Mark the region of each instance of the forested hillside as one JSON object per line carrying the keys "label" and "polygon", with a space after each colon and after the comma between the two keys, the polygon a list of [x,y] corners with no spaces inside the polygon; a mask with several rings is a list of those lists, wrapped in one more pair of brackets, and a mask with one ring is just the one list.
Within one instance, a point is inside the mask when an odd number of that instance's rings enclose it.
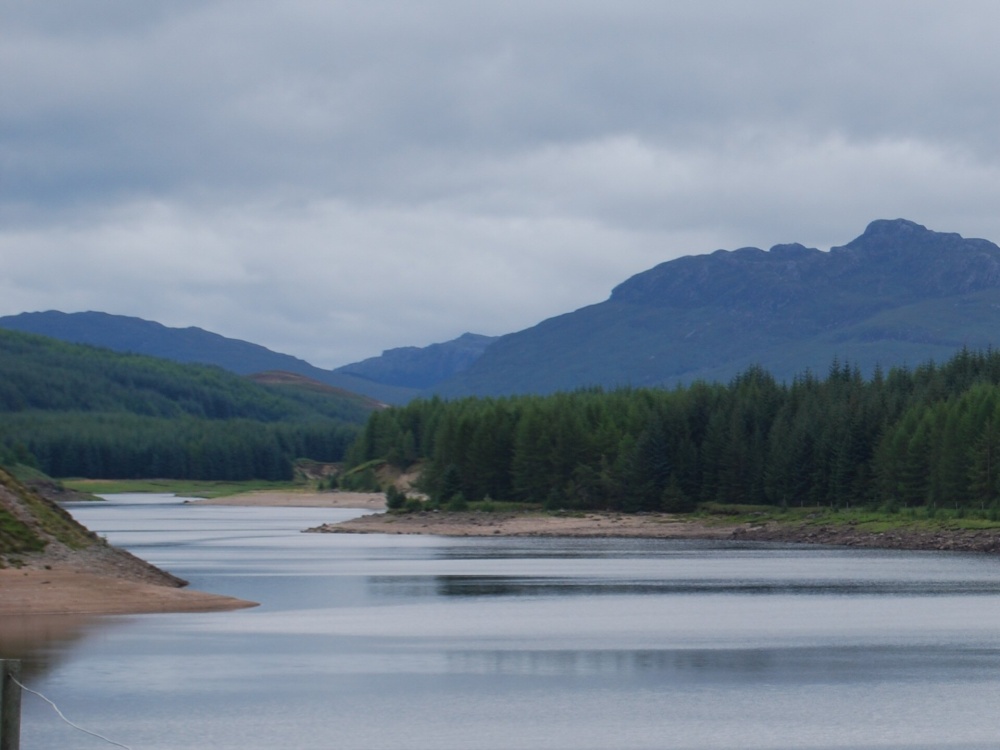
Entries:
{"label": "forested hillside", "polygon": [[681,511],[705,501],[782,505],[836,505],[870,503],[891,506],[996,507],[1000,493],[1000,353],[962,352],[945,364],[893,370],[865,379],[856,367],[834,363],[824,379],[806,373],[785,386],[761,368],[753,366],[726,385],[700,383],[675,389],[586,390],[543,397],[472,398],[449,402],[433,399],[374,414],[348,456],[354,466],[380,457],[402,466],[422,459],[426,488],[437,502],[491,498],[560,508]]}
{"label": "forested hillside", "polygon": [[177,362],[215,365],[236,374],[247,375],[270,371],[294,373],[331,386],[362,394],[386,403],[405,403],[418,394],[420,389],[430,387],[456,374],[476,359],[493,339],[468,333],[454,340],[423,347],[404,347],[385,351],[382,355],[332,370],[325,370],[293,356],[272,351],[260,345],[227,337],[195,327],[174,328],[143,319],[94,311],[69,313],[51,310],[0,317],[0,328],[46,336],[63,341],[102,347],[124,353],[144,354]]}
{"label": "forested hillside", "polygon": [[180,364],[145,356],[121,354],[88,346],[68,344],[43,337],[0,330],[0,452],[33,462],[51,476],[200,478],[204,479],[291,478],[292,461],[299,456],[324,461],[338,461],[375,405],[367,400],[312,388],[259,384],[214,367]]}

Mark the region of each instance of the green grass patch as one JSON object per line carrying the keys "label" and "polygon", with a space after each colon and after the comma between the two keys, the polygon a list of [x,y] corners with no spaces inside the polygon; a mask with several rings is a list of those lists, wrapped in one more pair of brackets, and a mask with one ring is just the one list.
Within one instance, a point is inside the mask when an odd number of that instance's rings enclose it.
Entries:
{"label": "green grass patch", "polygon": [[488,499],[468,503],[469,510],[483,512],[494,513],[532,512],[540,510],[541,504],[530,504],[518,502],[503,501]]}
{"label": "green grass patch", "polygon": [[338,482],[341,489],[352,491],[380,491],[381,487],[377,472],[387,464],[386,459],[380,458],[371,460],[347,470],[339,477]]}
{"label": "green grass patch", "polygon": [[0,553],[6,554],[13,553],[35,552],[40,551],[45,547],[46,543],[35,531],[4,509],[0,507]]}
{"label": "green grass patch", "polygon": [[88,547],[96,541],[97,537],[72,519],[68,512],[55,504],[45,500],[28,489],[9,473],[0,468],[0,482],[6,490],[16,495],[31,521],[22,520],[9,511],[0,508],[0,552],[7,554],[11,552],[33,552],[42,550],[47,544],[45,535],[56,539],[71,548],[78,549]]}
{"label": "green grass patch", "polygon": [[[461,510],[451,507],[447,503],[443,504],[430,500],[425,500],[418,497],[408,496],[401,507],[389,509],[389,513],[395,515],[404,515],[409,513],[427,511],[454,512],[505,513],[537,513],[542,512],[542,504],[491,500],[491,499],[468,502]],[[566,511],[554,511],[552,515],[566,515]]]}
{"label": "green grass patch", "polygon": [[759,524],[771,522],[792,523],[804,523],[820,509],[812,508],[783,508],[778,506],[729,504],[717,503],[703,503],[689,516],[708,523],[729,524]]}
{"label": "green grass patch", "polygon": [[127,493],[169,493],[184,497],[214,498],[256,491],[283,491],[303,489],[303,483],[287,482],[273,482],[261,480],[233,481],[211,481],[166,479],[126,480],[68,479],[61,481],[68,488],[97,495]]}
{"label": "green grass patch", "polygon": [[348,476],[361,473],[369,469],[374,470],[380,468],[387,463],[385,458],[376,458],[355,466],[344,472],[344,476]]}
{"label": "green grass patch", "polygon": [[72,549],[82,549],[88,547],[95,542],[96,536],[83,527],[76,523],[68,513],[60,507],[40,499],[36,496],[29,494],[24,497],[25,504],[31,509],[40,528],[64,544]]}
{"label": "green grass patch", "polygon": [[48,475],[36,468],[23,464],[14,464],[5,467],[8,472],[16,479],[21,482],[36,481],[54,481]]}

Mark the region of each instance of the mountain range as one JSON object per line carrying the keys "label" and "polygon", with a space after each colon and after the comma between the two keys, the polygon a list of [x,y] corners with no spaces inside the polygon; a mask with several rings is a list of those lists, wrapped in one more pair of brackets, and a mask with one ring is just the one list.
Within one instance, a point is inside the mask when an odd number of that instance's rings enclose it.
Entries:
{"label": "mountain range", "polygon": [[632,277],[613,289],[609,299],[500,338],[476,362],[438,389],[443,396],[490,395],[524,392],[546,393],[585,385],[667,386],[699,380],[727,380],[756,363],[786,381],[808,369],[824,374],[834,360],[850,362],[869,375],[876,367],[915,366],[932,359],[942,362],[963,347],[983,349],[1000,343],[1000,249],[992,242],[932,231],[908,220],[874,220],[857,239],[826,252],[796,244],[777,245],[769,250],[746,248],[672,260]]}
{"label": "mountain range", "polygon": [[212,364],[238,374],[247,375],[265,372],[284,372],[296,374],[343,390],[364,395],[385,403],[405,403],[423,390],[447,379],[470,364],[493,339],[487,336],[466,334],[452,341],[421,348],[409,347],[387,350],[381,356],[333,370],[320,369],[301,359],[241,340],[229,338],[196,327],[173,328],[148,320],[99,312],[66,313],[57,311],[24,313],[0,318],[0,328],[47,336],[64,341],[102,347],[115,351],[149,355],[184,363]]}
{"label": "mountain range", "polygon": [[866,374],[878,367],[914,366],[931,359],[943,361],[963,347],[982,350],[1000,342],[1000,249],[993,242],[934,231],[906,219],[873,221],[857,239],[827,252],[797,244],[776,245],[767,251],[751,247],[678,258],[631,277],[614,288],[608,300],[543,321],[529,329],[494,338],[472,334],[428,347],[403,347],[332,371],[319,369],[302,360],[196,328],[176,329],[140,319],[97,313],[28,313],[0,318],[0,327],[183,361],[210,363],[244,374],[268,370],[288,371],[390,403],[402,403],[417,395],[461,396],[551,392],[590,386],[668,386],[700,380],[726,380],[757,363],[786,381],[808,370],[823,372],[836,360],[858,366]]}

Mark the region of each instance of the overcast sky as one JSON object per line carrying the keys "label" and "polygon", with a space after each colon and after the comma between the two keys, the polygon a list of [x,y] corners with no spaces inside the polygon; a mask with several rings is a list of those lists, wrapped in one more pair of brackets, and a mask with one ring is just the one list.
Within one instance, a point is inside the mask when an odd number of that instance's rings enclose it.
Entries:
{"label": "overcast sky", "polygon": [[0,0],[0,315],[39,310],[98,310],[216,331],[331,367],[376,355],[386,348],[446,341],[466,331],[503,335],[602,299],[628,276],[678,256],[796,241],[823,249],[853,240],[872,219],[904,217],[941,231],[1000,241],[1000,6],[993,2],[767,2],[379,0]]}

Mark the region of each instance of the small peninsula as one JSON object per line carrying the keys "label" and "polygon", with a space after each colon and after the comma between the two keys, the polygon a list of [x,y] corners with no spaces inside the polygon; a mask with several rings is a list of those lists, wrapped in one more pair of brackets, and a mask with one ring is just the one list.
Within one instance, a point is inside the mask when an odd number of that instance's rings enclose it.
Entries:
{"label": "small peninsula", "polygon": [[186,589],[186,582],[108,543],[75,521],[65,510],[26,486],[4,469],[0,470],[0,616],[120,614],[166,612],[216,611],[255,606],[254,602]]}
{"label": "small peninsula", "polygon": [[370,514],[344,522],[327,524],[307,531],[319,533],[355,533],[420,534],[450,536],[505,536],[611,538],[692,539],[813,544],[870,548],[1000,553],[1000,528],[997,524],[972,520],[933,520],[870,512],[862,509],[841,511],[816,508],[783,513],[749,510],[738,515],[714,514],[627,513],[596,511],[581,513],[516,511],[495,513],[434,511]]}

